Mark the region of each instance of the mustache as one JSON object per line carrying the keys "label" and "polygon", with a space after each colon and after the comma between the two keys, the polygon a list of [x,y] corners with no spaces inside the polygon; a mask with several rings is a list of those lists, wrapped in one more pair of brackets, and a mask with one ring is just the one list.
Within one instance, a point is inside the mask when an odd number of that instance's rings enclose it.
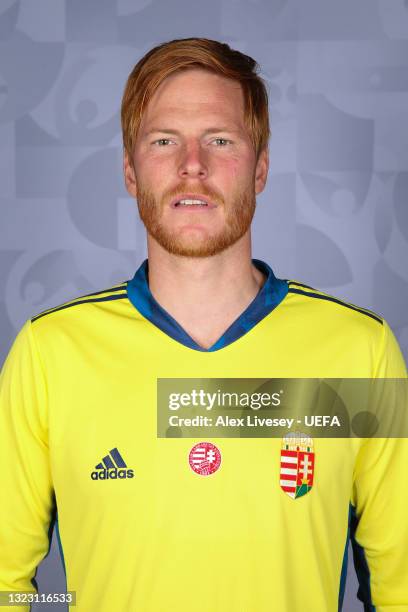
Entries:
{"label": "mustache", "polygon": [[215,203],[224,205],[224,198],[219,194],[211,189],[203,186],[199,188],[192,188],[185,184],[181,184],[176,187],[164,193],[162,199],[163,204],[167,201],[171,200],[180,194],[187,193],[198,196],[203,196],[207,198]]}

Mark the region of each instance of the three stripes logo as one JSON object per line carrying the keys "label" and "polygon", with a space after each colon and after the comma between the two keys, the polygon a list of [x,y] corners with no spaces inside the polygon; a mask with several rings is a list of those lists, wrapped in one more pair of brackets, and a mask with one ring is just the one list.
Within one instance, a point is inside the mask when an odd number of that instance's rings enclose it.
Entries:
{"label": "three stripes logo", "polygon": [[126,464],[117,448],[114,448],[109,451],[109,454],[103,457],[102,461],[95,466],[95,470],[91,472],[91,480],[97,480],[134,478],[134,473],[133,469],[128,469]]}

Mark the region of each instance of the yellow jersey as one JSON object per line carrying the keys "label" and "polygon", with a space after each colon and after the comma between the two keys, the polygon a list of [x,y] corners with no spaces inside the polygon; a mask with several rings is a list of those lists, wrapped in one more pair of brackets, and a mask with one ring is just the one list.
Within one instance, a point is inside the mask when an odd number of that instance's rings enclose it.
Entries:
{"label": "yellow jersey", "polygon": [[[148,286],[148,263],[146,259],[130,280],[39,313],[23,325],[5,362],[0,379],[0,590],[15,591],[34,590],[36,569],[49,550],[51,528],[56,527],[69,591],[75,591],[77,612],[297,612],[334,612],[341,609],[346,576],[348,543],[351,538],[360,586],[358,595],[367,610],[381,612],[408,612],[408,487],[404,485],[408,463],[408,439],[314,438],[313,452],[303,449],[302,465],[306,475],[313,459],[313,485],[297,496],[292,480],[294,454],[282,454],[281,438],[195,438],[157,436],[157,379],[330,378],[383,378],[407,376],[401,352],[388,324],[379,315],[297,282],[277,278],[265,262],[252,260],[267,278],[253,302],[210,349],[204,351],[154,299]],[[24,606],[3,609],[30,609]]]}

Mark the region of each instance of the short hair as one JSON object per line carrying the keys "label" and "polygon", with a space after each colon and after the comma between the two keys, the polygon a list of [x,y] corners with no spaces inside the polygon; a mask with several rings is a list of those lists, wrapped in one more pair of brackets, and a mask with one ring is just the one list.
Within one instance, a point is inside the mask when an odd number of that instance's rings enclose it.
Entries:
{"label": "short hair", "polygon": [[244,120],[252,141],[257,160],[261,151],[268,146],[270,134],[268,107],[268,96],[266,86],[259,74],[259,64],[249,56],[231,48],[228,44],[205,38],[185,38],[172,40],[156,46],[143,56],[130,73],[125,87],[121,109],[121,117],[124,149],[131,158],[143,112],[154,93],[164,79],[178,71],[197,68],[204,69],[239,82],[242,88],[244,103]]}

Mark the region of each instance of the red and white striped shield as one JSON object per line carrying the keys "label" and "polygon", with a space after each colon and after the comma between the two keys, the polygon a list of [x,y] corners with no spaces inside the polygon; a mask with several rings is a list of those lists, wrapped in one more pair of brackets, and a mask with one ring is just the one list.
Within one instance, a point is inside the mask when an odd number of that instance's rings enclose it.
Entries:
{"label": "red and white striped shield", "polygon": [[315,454],[313,446],[313,439],[308,435],[296,432],[289,434],[282,439],[282,443],[280,463],[280,485],[283,491],[294,499],[296,499],[306,494],[311,490],[314,481],[315,461]]}

